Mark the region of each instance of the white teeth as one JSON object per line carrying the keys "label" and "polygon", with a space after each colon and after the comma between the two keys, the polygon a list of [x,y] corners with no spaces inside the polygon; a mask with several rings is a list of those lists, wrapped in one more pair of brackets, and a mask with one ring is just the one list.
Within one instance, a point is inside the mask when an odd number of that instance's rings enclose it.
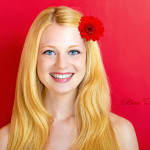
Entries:
{"label": "white teeth", "polygon": [[73,75],[71,74],[62,75],[54,74],[51,73],[52,76],[56,78],[62,79],[71,77]]}

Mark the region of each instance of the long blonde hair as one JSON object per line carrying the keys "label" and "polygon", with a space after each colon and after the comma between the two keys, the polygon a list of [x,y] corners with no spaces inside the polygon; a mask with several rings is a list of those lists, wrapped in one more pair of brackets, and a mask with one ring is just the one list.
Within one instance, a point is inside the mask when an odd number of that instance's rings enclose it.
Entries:
{"label": "long blonde hair", "polygon": [[[12,115],[11,122],[10,134],[8,144],[8,150],[40,150],[43,148],[47,141],[50,126],[54,119],[48,112],[45,107],[44,103],[43,98],[44,85],[40,81],[37,75],[36,69],[40,38],[42,33],[44,29],[54,21],[60,25],[69,26],[73,26],[78,27],[81,16],[84,16],[78,11],[73,9],[66,6],[62,6],[56,7],[52,6],[45,9],[37,16],[30,28],[25,41],[20,61],[17,78],[16,85],[15,98]],[[75,103],[75,118],[78,129],[79,134],[76,140],[70,149],[76,148],[76,150],[117,150],[119,149],[112,126],[110,119],[110,90],[108,80],[105,72],[99,47],[97,41],[88,41],[88,42],[84,40],[87,52],[86,65],[86,73],[84,78],[78,87],[78,92]]]}

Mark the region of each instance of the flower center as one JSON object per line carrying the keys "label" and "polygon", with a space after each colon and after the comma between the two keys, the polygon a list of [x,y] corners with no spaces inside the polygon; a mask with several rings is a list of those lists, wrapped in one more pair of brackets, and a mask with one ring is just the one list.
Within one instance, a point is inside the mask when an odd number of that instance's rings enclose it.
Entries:
{"label": "flower center", "polygon": [[89,25],[85,26],[85,29],[86,33],[91,34],[95,33],[95,29],[93,25],[91,24],[87,24]]}

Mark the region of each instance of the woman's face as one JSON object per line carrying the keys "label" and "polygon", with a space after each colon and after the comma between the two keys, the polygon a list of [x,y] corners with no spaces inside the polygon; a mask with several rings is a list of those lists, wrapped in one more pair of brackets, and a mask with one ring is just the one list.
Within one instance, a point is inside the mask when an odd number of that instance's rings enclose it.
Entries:
{"label": "woman's face", "polygon": [[[84,77],[86,69],[86,51],[83,39],[81,37],[77,27],[70,27],[62,26],[54,23],[46,27],[42,34],[40,41],[38,57],[37,64],[37,73],[40,80],[45,86],[47,89],[56,93],[66,93],[76,89]],[[63,74],[61,73],[68,75],[68,76],[60,75]],[[69,77],[71,74],[73,76]],[[64,79],[61,78],[63,77]]]}

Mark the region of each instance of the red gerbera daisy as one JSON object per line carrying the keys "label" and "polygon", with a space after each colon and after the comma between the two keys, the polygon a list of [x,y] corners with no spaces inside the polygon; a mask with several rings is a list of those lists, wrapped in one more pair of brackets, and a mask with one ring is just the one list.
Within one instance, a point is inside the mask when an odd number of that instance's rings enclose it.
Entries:
{"label": "red gerbera daisy", "polygon": [[82,38],[86,38],[86,41],[88,41],[92,39],[94,41],[99,40],[99,36],[103,36],[104,28],[102,23],[99,19],[98,21],[98,18],[91,16],[82,16],[80,20],[78,30],[79,28],[80,33]]}

